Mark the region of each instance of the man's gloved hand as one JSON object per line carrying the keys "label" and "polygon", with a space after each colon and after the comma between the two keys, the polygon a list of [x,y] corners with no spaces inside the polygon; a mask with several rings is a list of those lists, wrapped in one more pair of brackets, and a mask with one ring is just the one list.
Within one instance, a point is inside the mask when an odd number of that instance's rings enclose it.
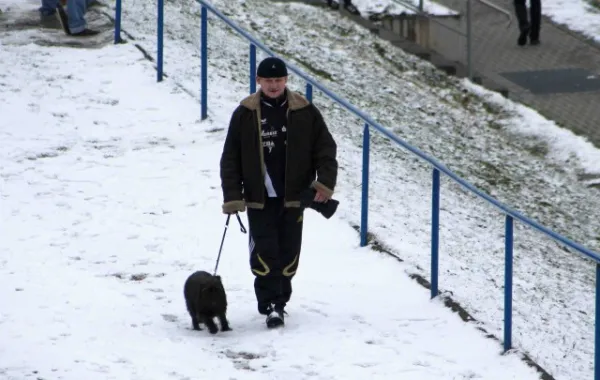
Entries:
{"label": "man's gloved hand", "polygon": [[238,212],[244,212],[245,210],[245,202],[240,200],[235,200],[237,201],[233,201],[225,202],[222,206],[222,210],[224,214],[234,214]]}
{"label": "man's gloved hand", "polygon": [[308,188],[301,196],[301,207],[306,208],[311,208],[318,212],[328,219],[335,213],[339,204],[339,201],[332,199],[327,200],[326,197],[324,200],[327,202],[319,202],[315,200],[317,196],[317,191],[313,188]]}

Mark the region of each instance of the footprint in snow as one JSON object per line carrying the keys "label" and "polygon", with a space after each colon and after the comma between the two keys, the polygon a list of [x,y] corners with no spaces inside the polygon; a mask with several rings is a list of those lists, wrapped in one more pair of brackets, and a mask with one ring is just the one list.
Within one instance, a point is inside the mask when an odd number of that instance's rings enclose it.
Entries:
{"label": "footprint in snow", "polygon": [[365,320],[362,316],[358,315],[353,315],[351,319],[361,324],[366,325],[370,325],[369,323],[365,321]]}
{"label": "footprint in snow", "polygon": [[325,317],[328,317],[328,314],[316,308],[314,308],[310,306],[306,305],[302,305],[307,311],[318,314]]}

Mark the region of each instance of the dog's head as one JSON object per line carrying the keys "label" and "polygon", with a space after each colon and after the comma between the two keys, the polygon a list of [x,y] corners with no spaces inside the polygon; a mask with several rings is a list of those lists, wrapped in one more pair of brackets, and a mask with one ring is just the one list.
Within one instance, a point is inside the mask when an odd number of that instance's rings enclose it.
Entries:
{"label": "dog's head", "polygon": [[217,275],[208,278],[200,294],[204,304],[214,310],[219,310],[223,309],[226,305],[226,297],[224,288],[222,282],[221,277]]}

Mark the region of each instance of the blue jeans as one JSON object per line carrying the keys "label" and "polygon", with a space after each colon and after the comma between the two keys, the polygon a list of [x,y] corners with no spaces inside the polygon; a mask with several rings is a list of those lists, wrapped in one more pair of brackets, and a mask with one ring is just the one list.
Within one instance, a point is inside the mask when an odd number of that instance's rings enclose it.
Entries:
{"label": "blue jeans", "polygon": [[[71,33],[78,33],[82,31],[86,28],[87,24],[84,16],[87,10],[87,7],[91,0],[68,0],[67,8],[68,26]],[[46,16],[54,14],[58,5],[58,0],[42,0],[42,6],[38,9],[42,15]]]}

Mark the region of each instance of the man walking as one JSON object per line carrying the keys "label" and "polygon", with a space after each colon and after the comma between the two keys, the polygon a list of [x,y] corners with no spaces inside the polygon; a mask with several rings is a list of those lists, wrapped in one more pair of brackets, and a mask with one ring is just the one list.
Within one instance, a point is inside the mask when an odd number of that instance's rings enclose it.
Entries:
{"label": "man walking", "polygon": [[531,45],[539,45],[540,43],[539,37],[541,22],[541,0],[530,0],[530,18],[528,21],[528,17],[526,4],[526,0],[514,0],[515,11],[518,21],[520,33],[518,40],[518,45],[523,47],[527,42],[527,37],[529,37]]}
{"label": "man walking", "polygon": [[308,192],[314,202],[325,203],[332,197],[337,178],[338,163],[336,157],[337,146],[319,110],[303,96],[287,89],[288,69],[283,61],[270,56],[260,63],[257,70],[257,82],[260,87],[259,91],[245,98],[232,114],[220,161],[221,184],[224,198],[223,213],[230,214],[248,210],[250,263],[250,268],[255,276],[254,288],[260,314],[267,315],[266,323],[269,328],[284,325],[284,309],[292,294],[291,282],[299,265],[302,237],[304,203]]}

